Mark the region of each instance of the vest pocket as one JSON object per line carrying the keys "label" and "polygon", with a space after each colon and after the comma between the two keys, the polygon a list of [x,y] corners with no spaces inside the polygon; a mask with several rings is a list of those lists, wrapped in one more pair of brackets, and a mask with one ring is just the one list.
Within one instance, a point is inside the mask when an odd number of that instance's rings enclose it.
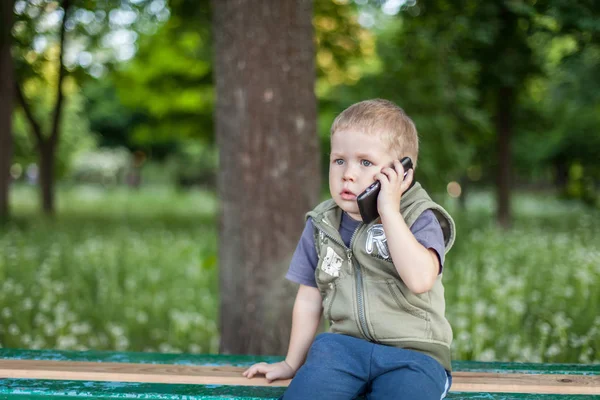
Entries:
{"label": "vest pocket", "polygon": [[323,285],[330,285],[328,284],[333,283],[340,277],[336,276],[333,276],[317,268],[316,272],[315,277],[318,284]]}
{"label": "vest pocket", "polygon": [[416,317],[423,319],[427,319],[427,313],[422,309],[410,303],[406,297],[403,290],[399,286],[397,282],[391,279],[387,279],[386,282],[390,294],[396,301],[399,307],[410,314]]}
{"label": "vest pocket", "polygon": [[355,337],[358,333],[357,330],[356,319],[354,315],[355,303],[353,286],[354,281],[346,276],[345,278],[341,278],[329,284],[329,290],[327,290],[327,300],[324,305],[324,314],[329,320],[331,324],[330,328],[331,332],[348,334]]}
{"label": "vest pocket", "polygon": [[426,311],[410,303],[399,286],[402,284],[390,279],[373,281],[365,280],[365,292],[367,301],[365,305],[370,324],[372,328],[374,339],[383,341],[399,339],[418,338],[430,337],[428,315]]}

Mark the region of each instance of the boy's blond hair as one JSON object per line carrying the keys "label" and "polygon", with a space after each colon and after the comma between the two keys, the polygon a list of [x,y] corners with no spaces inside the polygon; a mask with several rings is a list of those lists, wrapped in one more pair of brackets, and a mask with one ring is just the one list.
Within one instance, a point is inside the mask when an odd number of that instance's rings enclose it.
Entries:
{"label": "boy's blond hair", "polygon": [[416,169],[418,154],[418,134],[414,122],[406,114],[403,109],[390,101],[382,99],[372,99],[356,103],[346,109],[336,117],[330,130],[332,137],[336,132],[351,129],[358,130],[368,134],[376,135],[381,133],[383,140],[388,142],[399,158],[406,156],[410,157]]}

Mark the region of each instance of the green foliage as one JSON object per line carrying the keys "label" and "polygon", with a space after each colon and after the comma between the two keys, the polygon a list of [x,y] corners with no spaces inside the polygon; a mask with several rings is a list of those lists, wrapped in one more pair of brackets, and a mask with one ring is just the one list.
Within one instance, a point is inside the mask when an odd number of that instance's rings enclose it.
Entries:
{"label": "green foliage", "polygon": [[[193,139],[208,143],[214,141],[212,116],[214,104],[214,89],[212,81],[212,64],[209,1],[174,0],[169,3],[170,17],[166,23],[154,31],[141,33],[135,58],[111,74],[110,81],[94,82],[89,91],[98,109],[92,116],[96,128],[109,145],[116,142],[131,149],[143,149],[155,159],[162,159],[179,148],[180,142]],[[115,114],[121,116],[116,121],[110,117]]]}
{"label": "green foliage", "polygon": [[598,154],[600,150],[600,136],[597,131],[600,124],[600,79],[600,47],[592,44],[585,45],[579,44],[572,35],[557,36],[540,34],[534,39],[538,44],[539,57],[543,59],[546,78],[531,81],[521,101],[522,107],[519,114],[519,125],[522,129],[515,143],[515,158],[521,178],[531,179],[542,170],[552,168],[546,174],[548,180],[554,180],[566,196],[583,200],[592,205],[596,204],[596,186],[600,180],[600,171],[598,163]]}
{"label": "green foliage", "polygon": [[333,87],[342,84],[352,84],[357,82],[363,74],[377,67],[377,61],[375,57],[375,35],[368,29],[359,24],[357,8],[351,4],[333,0],[314,1],[314,12],[313,25],[315,30],[316,44],[317,81],[316,90],[318,96],[323,96]]}
{"label": "green foliage", "polygon": [[[56,156],[56,172],[58,177],[66,176],[75,158],[83,152],[88,151],[96,145],[96,139],[90,130],[83,107],[84,97],[75,89],[65,102],[65,106],[63,110],[62,133]],[[13,137],[14,145],[13,162],[19,164],[23,167],[32,163],[38,163],[36,144],[33,140],[33,135],[29,133],[30,127],[23,114],[18,111],[13,121]],[[44,127],[50,123],[49,119],[53,105],[48,91],[42,86],[32,85],[31,90],[36,93],[33,97],[37,100],[32,105]]]}
{"label": "green foliage", "polygon": [[204,24],[200,20],[195,30],[180,23],[181,16],[174,15],[159,31],[156,35],[141,38],[137,57],[116,74],[115,80],[121,101],[130,110],[143,114],[144,118],[133,125],[132,140],[136,145],[167,141],[180,138],[200,138],[211,141],[213,137],[212,111],[214,106],[209,29],[208,19]]}
{"label": "green foliage", "polygon": [[124,107],[117,95],[114,83],[110,78],[100,80],[91,80],[85,83],[83,87],[83,93],[86,99],[85,108],[90,124],[91,129],[98,134],[99,146],[117,147],[122,146],[130,148],[135,147],[129,135],[129,130],[135,119],[135,114],[129,109]]}
{"label": "green foliage", "polygon": [[162,161],[177,150],[182,144],[182,139],[175,137],[141,141],[136,139],[133,133],[138,126],[148,124],[150,117],[140,110],[133,109],[124,105],[117,93],[117,89],[112,78],[108,77],[101,80],[89,80],[82,89],[87,100],[85,109],[90,122],[90,128],[98,137],[98,147],[124,147],[133,152],[140,151],[153,160]]}
{"label": "green foliage", "polygon": [[18,81],[23,81],[39,75],[48,65],[48,52],[53,52],[55,56],[50,58],[50,62],[57,62],[56,55],[60,45],[59,28],[66,11],[65,55],[63,60],[70,74],[78,80],[86,79],[88,75],[99,76],[114,63],[128,59],[133,53],[137,32],[151,32],[168,17],[168,10],[158,2],[147,0],[126,1],[116,0],[78,0],[70,2],[70,8],[65,10],[61,1],[47,0],[32,1],[18,0],[15,4],[15,20],[12,32],[14,40],[13,51]]}

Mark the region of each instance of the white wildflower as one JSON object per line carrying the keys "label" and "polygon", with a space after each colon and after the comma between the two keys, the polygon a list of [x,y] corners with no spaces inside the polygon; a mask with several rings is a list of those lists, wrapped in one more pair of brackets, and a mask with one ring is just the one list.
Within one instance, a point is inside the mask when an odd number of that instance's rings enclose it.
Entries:
{"label": "white wildflower", "polygon": [[5,306],[2,310],[2,316],[7,319],[11,318],[12,316],[12,312],[10,308],[6,307]]}
{"label": "white wildflower", "polygon": [[9,334],[16,336],[20,334],[20,330],[18,326],[17,325],[13,323],[14,324],[10,324],[8,330]]}

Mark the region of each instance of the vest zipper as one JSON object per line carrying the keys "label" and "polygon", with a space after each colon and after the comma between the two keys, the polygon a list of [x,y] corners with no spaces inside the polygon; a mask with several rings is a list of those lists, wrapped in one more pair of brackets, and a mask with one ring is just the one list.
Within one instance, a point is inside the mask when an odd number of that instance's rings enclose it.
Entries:
{"label": "vest zipper", "polygon": [[[339,240],[325,231],[325,230],[317,225],[313,218],[313,225],[322,233],[327,237],[337,244],[341,246],[347,250],[350,250],[343,242],[342,240]],[[330,224],[329,224],[325,221],[323,221],[326,225],[331,226]]]}
{"label": "vest zipper", "polygon": [[374,342],[374,339],[371,334],[369,330],[368,325],[366,321],[366,317],[364,307],[364,289],[363,284],[362,273],[359,265],[353,262],[352,255],[352,247],[354,239],[357,233],[363,224],[361,223],[354,232],[351,238],[350,243],[350,247],[347,252],[348,259],[351,264],[355,270],[355,277],[357,298],[359,319],[360,325],[363,331],[363,333],[370,341]]}
{"label": "vest zipper", "polygon": [[[328,233],[320,227],[318,223],[315,224],[315,220],[313,218],[313,223],[317,228],[317,229],[334,242],[346,249],[346,254],[350,265],[354,268],[356,277],[355,279],[356,285],[357,299],[359,319],[359,326],[363,332],[364,336],[371,341],[375,341],[371,334],[367,325],[364,307],[364,291],[363,286],[362,273],[359,266],[353,262],[352,252],[351,248],[355,237],[358,231],[363,226],[362,222],[352,235],[350,242],[350,247],[347,247],[344,243]],[[327,225],[332,226],[325,220],[321,221]]]}

